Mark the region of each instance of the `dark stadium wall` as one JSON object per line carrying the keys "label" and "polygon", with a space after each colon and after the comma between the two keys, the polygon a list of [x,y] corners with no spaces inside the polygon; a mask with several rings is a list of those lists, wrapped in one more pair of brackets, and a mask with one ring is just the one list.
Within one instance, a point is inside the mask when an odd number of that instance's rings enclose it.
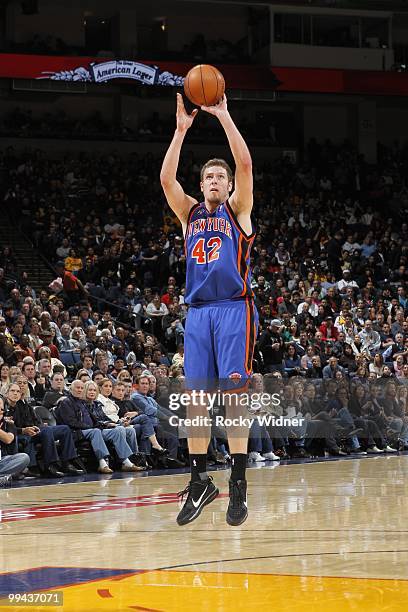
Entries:
{"label": "dark stadium wall", "polygon": [[[238,5],[232,6],[220,5],[217,9],[214,5],[203,2],[193,3],[172,1],[150,2],[121,1],[120,7],[108,1],[88,0],[85,5],[77,0],[66,2],[56,2],[52,0],[39,0],[39,13],[32,15],[23,15],[18,3],[9,3],[7,9],[9,32],[16,43],[24,43],[38,35],[60,37],[70,46],[84,46],[87,14],[108,19],[115,17],[119,26],[118,39],[122,51],[136,51],[142,42],[144,47],[151,44],[151,31],[155,24],[162,18],[165,25],[168,48],[173,51],[182,51],[184,46],[190,43],[200,32],[213,40],[226,37],[234,43],[248,35],[248,7]],[[215,9],[217,13],[217,19],[213,19]]]}
{"label": "dark stadium wall", "polygon": [[[8,3],[7,10],[8,27],[10,39],[18,43],[24,43],[36,36],[52,36],[63,39],[66,44],[74,46],[83,46],[85,42],[84,15],[84,10],[78,3],[72,2],[66,2],[63,4],[59,2],[46,2],[39,0],[39,12],[34,15],[26,15],[22,14],[18,2]],[[11,34],[14,38],[10,38]]]}
{"label": "dark stadium wall", "polygon": [[113,120],[114,106],[114,100],[113,96],[93,96],[88,94],[84,95],[62,95],[56,100],[41,92],[36,95],[30,95],[28,100],[21,96],[12,97],[6,100],[0,100],[0,117],[9,112],[17,107],[30,112],[34,118],[39,118],[48,113],[54,114],[62,111],[66,113],[68,117],[76,119],[84,119],[91,113],[96,111],[101,114],[102,118],[109,122]]}
{"label": "dark stadium wall", "polygon": [[[133,142],[129,142],[98,140],[43,139],[11,138],[1,138],[3,149],[12,146],[18,151],[23,151],[33,147],[46,151],[48,156],[60,157],[69,152],[77,153],[81,151],[105,154],[112,151],[117,151],[120,155],[125,156],[135,153],[141,154],[150,152],[163,155],[169,143]],[[298,153],[294,148],[284,147],[268,147],[250,147],[255,163],[267,160],[282,158],[287,151]],[[226,156],[226,146],[218,145],[211,145],[189,144],[186,139],[185,151],[194,151],[194,155],[199,159],[217,156]]]}
{"label": "dark stadium wall", "polygon": [[367,49],[332,47],[324,47],[324,52],[322,52],[322,47],[307,45],[289,44],[271,44],[271,63],[275,66],[283,66],[331,68],[337,69],[346,68],[357,70],[390,70],[394,62],[394,55],[392,49]]}
{"label": "dark stadium wall", "polygon": [[311,138],[315,138],[320,143],[329,137],[336,145],[342,142],[347,138],[355,142],[357,136],[353,130],[353,125],[352,116],[355,112],[354,106],[345,104],[343,105],[328,105],[323,103],[318,105],[304,105],[304,143],[307,143]]}
{"label": "dark stadium wall", "polygon": [[[286,97],[278,98],[275,104],[258,102],[254,104],[239,103],[230,105],[233,110],[234,116],[241,124],[243,121],[256,122],[259,113],[274,113],[278,127],[283,125],[283,113],[297,117],[303,133],[303,144],[313,137],[320,141],[329,138],[336,144],[347,138],[357,145],[363,133],[375,129],[377,140],[385,144],[391,144],[396,140],[403,142],[408,139],[408,111],[403,98],[385,98],[346,96],[323,96],[315,95],[292,101]],[[122,95],[117,98],[111,93],[88,93],[84,95],[65,94],[52,98],[43,93],[31,94],[27,97],[21,94],[11,94],[6,89],[4,95],[0,100],[0,117],[3,117],[18,107],[24,111],[29,111],[34,118],[41,118],[45,113],[56,114],[64,111],[68,118],[85,120],[88,116],[96,111],[101,115],[102,119],[110,124],[115,121],[116,114],[120,113],[122,123],[133,130],[137,130],[141,123],[149,119],[154,110],[166,124],[173,125],[174,101],[170,98],[140,98],[129,95]],[[297,143],[278,139],[284,146]]]}
{"label": "dark stadium wall", "polygon": [[399,107],[395,107],[391,108],[387,106],[377,108],[377,133],[378,141],[388,146],[393,144],[397,139],[401,144],[408,140],[408,108],[402,105]]}

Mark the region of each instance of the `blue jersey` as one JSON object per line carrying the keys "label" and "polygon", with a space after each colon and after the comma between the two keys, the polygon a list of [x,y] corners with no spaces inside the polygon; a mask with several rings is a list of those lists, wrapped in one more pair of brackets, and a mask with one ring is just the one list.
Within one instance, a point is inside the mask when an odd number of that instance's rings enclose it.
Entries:
{"label": "blue jersey", "polygon": [[250,251],[255,235],[255,231],[248,235],[242,230],[230,205],[227,201],[218,206],[212,213],[207,210],[204,203],[194,205],[189,213],[185,238],[185,246],[187,269],[185,302],[189,304],[196,304],[229,300],[239,298],[252,297],[250,263]]}

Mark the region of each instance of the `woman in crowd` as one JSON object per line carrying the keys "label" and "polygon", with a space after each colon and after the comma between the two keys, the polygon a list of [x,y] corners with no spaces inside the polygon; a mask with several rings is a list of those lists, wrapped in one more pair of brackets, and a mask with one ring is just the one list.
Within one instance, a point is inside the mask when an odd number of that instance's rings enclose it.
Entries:
{"label": "woman in crowd", "polygon": [[31,320],[29,336],[29,346],[35,353],[37,350],[43,343],[39,336],[40,330],[40,326],[37,320],[33,318]]}
{"label": "woman in crowd", "polygon": [[301,367],[303,372],[306,373],[308,369],[312,367],[312,359],[315,355],[315,350],[313,346],[309,345],[310,346],[307,346],[306,352],[303,356],[300,361],[301,363]]}
{"label": "woman in crowd", "polygon": [[384,362],[383,357],[381,353],[375,353],[373,360],[369,365],[369,372],[374,372],[379,379],[382,376],[384,367]]}
{"label": "woman in crowd", "polygon": [[117,426],[121,426],[124,431],[127,442],[132,449],[134,453],[138,453],[138,447],[136,433],[135,429],[131,426],[130,419],[126,417],[120,418],[119,415],[119,407],[113,400],[111,396],[113,386],[112,381],[108,378],[104,378],[100,381],[98,390],[99,392],[96,400],[100,405],[108,421],[109,421]]}
{"label": "woman in crowd", "polygon": [[352,347],[349,343],[345,342],[343,346],[343,351],[339,358],[339,365],[349,372],[352,371],[355,363],[355,358]]}
{"label": "woman in crowd", "polygon": [[404,359],[403,355],[397,355],[397,356],[393,363],[394,372],[396,377],[398,378],[402,377],[402,373],[404,364]]}
{"label": "woman in crowd", "polygon": [[287,376],[293,376],[299,373],[301,369],[301,361],[298,355],[297,356],[296,348],[294,344],[290,344],[287,348],[284,357],[284,370]]}
{"label": "woman in crowd", "polygon": [[5,392],[7,388],[10,383],[10,368],[8,364],[4,363],[0,366],[0,395],[4,395]]}
{"label": "woman in crowd", "polygon": [[[100,395],[98,387],[93,381],[87,381],[84,386],[84,399],[88,406],[89,411],[95,420],[101,428],[102,436],[105,442],[110,442],[112,443],[121,462],[121,470],[125,472],[131,472],[142,471],[144,468],[135,465],[129,458],[138,453],[138,449],[136,437],[136,433],[133,428],[128,428],[126,422],[109,418],[104,411],[102,405],[97,399]],[[103,470],[103,473],[113,473],[109,467]]]}

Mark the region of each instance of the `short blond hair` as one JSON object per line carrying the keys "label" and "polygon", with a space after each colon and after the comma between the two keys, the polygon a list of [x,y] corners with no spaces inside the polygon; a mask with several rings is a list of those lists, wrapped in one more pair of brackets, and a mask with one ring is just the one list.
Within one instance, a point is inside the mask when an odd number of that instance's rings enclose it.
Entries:
{"label": "short blond hair", "polygon": [[90,378],[89,373],[86,369],[83,368],[79,370],[76,375],[76,379],[79,380],[81,379],[81,376],[86,375]]}
{"label": "short blond hair", "polygon": [[219,166],[225,169],[227,173],[228,180],[231,181],[233,180],[233,174],[231,168],[228,163],[224,160],[219,158],[214,158],[207,161],[202,167],[200,173],[200,181],[202,182],[204,178],[204,174],[206,170],[210,167],[215,166]]}

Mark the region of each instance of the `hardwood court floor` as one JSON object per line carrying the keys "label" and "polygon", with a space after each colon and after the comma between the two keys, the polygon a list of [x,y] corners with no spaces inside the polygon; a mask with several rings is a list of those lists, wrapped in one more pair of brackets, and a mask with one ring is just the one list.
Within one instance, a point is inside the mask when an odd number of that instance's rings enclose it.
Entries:
{"label": "hardwood court floor", "polygon": [[408,609],[408,455],[286,465],[273,464],[248,470],[250,517],[241,527],[231,528],[225,522],[228,482],[228,471],[213,473],[223,496],[214,501],[192,525],[181,528],[174,523],[178,508],[176,492],[183,488],[188,479],[187,474],[152,477],[106,478],[97,481],[0,490],[0,594],[60,590],[64,596],[64,608],[0,606],[0,610],[18,609],[79,611],[122,610],[179,611],[281,610],[288,611],[400,611]]}

